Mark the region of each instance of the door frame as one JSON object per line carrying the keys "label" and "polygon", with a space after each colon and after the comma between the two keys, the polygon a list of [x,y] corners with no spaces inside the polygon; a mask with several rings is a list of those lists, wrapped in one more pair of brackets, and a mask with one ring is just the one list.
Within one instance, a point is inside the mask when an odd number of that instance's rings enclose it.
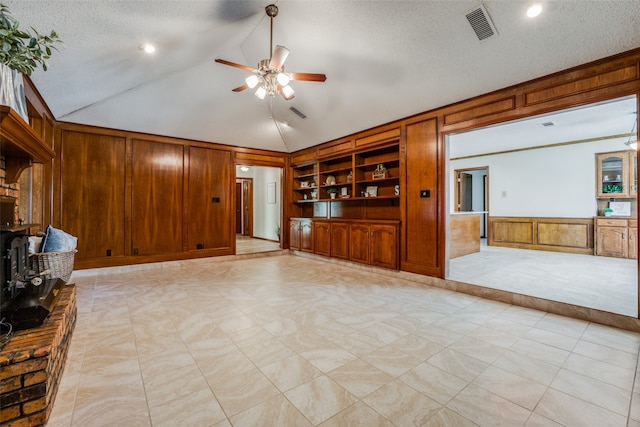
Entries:
{"label": "door frame", "polygon": [[241,218],[241,231],[240,235],[243,236],[253,237],[253,178],[236,178],[236,184],[241,184],[241,210],[240,214]]}

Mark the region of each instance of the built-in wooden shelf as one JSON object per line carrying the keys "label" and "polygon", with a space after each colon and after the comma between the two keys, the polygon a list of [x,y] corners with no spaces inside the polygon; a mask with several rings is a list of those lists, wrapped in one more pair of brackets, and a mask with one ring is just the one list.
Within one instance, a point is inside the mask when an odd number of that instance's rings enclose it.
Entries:
{"label": "built-in wooden shelf", "polygon": [[34,163],[43,163],[51,160],[55,154],[53,150],[47,146],[43,139],[31,128],[17,112],[7,106],[0,106],[0,155],[5,158],[6,174],[5,179],[6,183],[11,184],[17,182],[22,171]]}

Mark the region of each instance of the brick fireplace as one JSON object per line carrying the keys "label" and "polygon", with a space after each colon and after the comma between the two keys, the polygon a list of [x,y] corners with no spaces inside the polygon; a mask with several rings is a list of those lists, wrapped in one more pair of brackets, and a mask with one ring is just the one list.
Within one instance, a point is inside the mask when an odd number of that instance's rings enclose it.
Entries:
{"label": "brick fireplace", "polygon": [[76,320],[76,285],[68,285],[61,290],[56,303],[51,313],[44,322],[42,326],[17,332],[0,352],[0,425],[7,427],[15,427],[38,426],[46,424],[51,412],[66,359],[69,345]]}

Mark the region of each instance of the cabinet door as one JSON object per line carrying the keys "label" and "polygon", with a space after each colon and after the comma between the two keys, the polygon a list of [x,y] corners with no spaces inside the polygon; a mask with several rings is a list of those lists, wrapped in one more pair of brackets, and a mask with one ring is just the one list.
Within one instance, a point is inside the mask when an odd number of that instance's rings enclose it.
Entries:
{"label": "cabinet door", "polygon": [[133,255],[148,255],[181,252],[183,239],[183,146],[170,144],[138,140],[133,140],[132,203],[132,239]]}
{"label": "cabinet door", "polygon": [[313,230],[311,221],[302,221],[300,225],[300,250],[308,252],[313,252]]}
{"label": "cabinet door", "polygon": [[188,227],[188,250],[211,249],[231,250],[233,240],[235,236],[233,225],[233,167],[231,152],[227,151],[194,147],[189,147],[189,156],[188,209],[189,218]]}
{"label": "cabinet door", "polygon": [[289,225],[289,229],[290,249],[296,250],[300,250],[300,222],[296,220],[290,220]]}
{"label": "cabinet door", "polygon": [[629,196],[633,197],[637,197],[638,177],[637,152],[634,149],[634,151],[629,151]]}
{"label": "cabinet door", "polygon": [[596,247],[597,255],[605,256],[626,258],[628,254],[627,229],[626,227],[597,227],[597,243]]}
{"label": "cabinet door", "polygon": [[599,197],[619,197],[628,196],[629,192],[629,159],[628,152],[603,153],[596,156],[597,166],[598,184],[597,192]]}
{"label": "cabinet door", "polygon": [[628,258],[634,259],[638,259],[638,249],[637,232],[637,228],[633,227],[634,228],[628,228]]}
{"label": "cabinet door", "polygon": [[331,227],[329,222],[314,222],[314,253],[326,256],[330,256],[331,252]]}
{"label": "cabinet door", "polygon": [[351,261],[369,264],[370,257],[369,256],[370,239],[369,234],[369,224],[352,224],[350,228],[350,243],[349,252]]}
{"label": "cabinet door", "polygon": [[397,230],[395,226],[389,225],[383,225],[373,224],[370,226],[371,238],[371,246],[370,251],[371,257],[370,264],[378,266],[393,269],[397,269]]}
{"label": "cabinet door", "polygon": [[335,222],[331,224],[331,256],[336,258],[347,259],[349,258],[349,225],[350,224],[346,223]]}
{"label": "cabinet door", "polygon": [[125,171],[126,155],[124,138],[107,136],[71,131],[63,131],[61,135],[60,159],[61,177],[60,197],[61,217],[60,227],[67,232],[78,237],[78,251],[75,257],[80,260],[111,256],[116,257],[126,255],[125,250]]}

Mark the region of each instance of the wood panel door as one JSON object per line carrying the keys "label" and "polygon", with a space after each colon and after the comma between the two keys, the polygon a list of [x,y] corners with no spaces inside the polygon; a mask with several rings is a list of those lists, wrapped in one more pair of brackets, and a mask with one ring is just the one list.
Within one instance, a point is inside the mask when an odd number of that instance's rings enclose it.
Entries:
{"label": "wood panel door", "polygon": [[235,187],[235,194],[236,198],[235,205],[235,234],[242,234],[242,192],[242,182],[237,182],[236,180]]}
{"label": "wood panel door", "polygon": [[597,241],[596,250],[597,255],[615,257],[627,258],[628,252],[627,231],[627,227],[597,227]]}
{"label": "wood panel door", "polygon": [[183,156],[184,146],[140,140],[133,140],[132,155],[133,160],[132,181],[132,249],[133,255],[148,255],[181,252],[183,244],[183,177],[184,161]]}
{"label": "wood panel door", "polygon": [[300,250],[308,252],[313,252],[313,226],[311,220],[306,221],[301,221],[300,226]]}
{"label": "wood panel door", "polygon": [[125,181],[126,147],[124,138],[107,136],[71,131],[61,132],[60,153],[61,182],[59,203],[61,219],[60,227],[65,231],[78,237],[76,260],[82,260],[109,256],[118,257],[126,255],[125,224]]}
{"label": "wood panel door", "polygon": [[345,259],[349,259],[349,224],[340,222],[333,222],[331,225],[331,256],[336,258]]}
{"label": "wood panel door", "polygon": [[296,220],[290,220],[289,225],[289,229],[290,249],[296,250],[300,250],[300,241],[301,241],[300,237],[301,233],[300,222]]}
{"label": "wood panel door", "polygon": [[188,250],[217,249],[231,249],[233,239],[235,239],[234,206],[234,183],[233,160],[229,151],[194,147],[189,147],[189,153],[188,240]]}
{"label": "wood panel door", "polygon": [[368,224],[352,224],[350,228],[350,235],[349,252],[351,261],[369,264],[370,257],[369,255],[370,241],[369,230],[370,228]]}
{"label": "wood panel door", "polygon": [[313,232],[314,240],[314,253],[321,255],[327,256],[331,256],[331,224],[328,222],[314,222],[314,234]]}
{"label": "wood panel door", "polygon": [[371,240],[370,245],[370,264],[381,267],[393,269],[397,269],[397,229],[395,226],[387,225],[371,224],[370,227]]}
{"label": "wood panel door", "polygon": [[637,227],[629,227],[628,230],[628,258],[633,259],[638,259],[638,250],[637,231]]}

